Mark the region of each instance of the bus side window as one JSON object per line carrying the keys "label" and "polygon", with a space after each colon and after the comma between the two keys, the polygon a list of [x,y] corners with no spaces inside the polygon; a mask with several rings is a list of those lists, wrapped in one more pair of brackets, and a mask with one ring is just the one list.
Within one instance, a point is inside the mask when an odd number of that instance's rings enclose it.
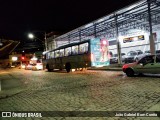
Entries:
{"label": "bus side window", "polygon": [[63,57],[64,55],[64,49],[61,49],[60,52],[60,57]]}
{"label": "bus side window", "polygon": [[50,59],[50,53],[47,54],[48,57],[46,58]]}
{"label": "bus side window", "polygon": [[48,59],[47,56],[47,54],[44,55],[44,60]]}
{"label": "bus side window", "polygon": [[68,56],[71,55],[71,51],[68,51]]}
{"label": "bus side window", "polygon": [[74,46],[72,46],[72,55],[74,55],[78,54],[78,45]]}
{"label": "bus side window", "polygon": [[79,47],[79,53],[81,54],[89,52],[88,51],[88,43],[82,43],[84,44],[80,44]]}
{"label": "bus side window", "polygon": [[48,59],[46,57],[47,55],[45,53],[43,56],[42,54],[42,59],[44,60]]}
{"label": "bus side window", "polygon": [[54,52],[51,52],[51,58],[54,58]]}
{"label": "bus side window", "polygon": [[88,43],[85,43],[85,53],[89,52],[88,51]]}
{"label": "bus side window", "polygon": [[59,57],[59,50],[56,50],[55,53],[55,58]]}
{"label": "bus side window", "polygon": [[65,56],[67,56],[71,55],[71,47],[67,47],[69,48],[65,48]]}
{"label": "bus side window", "polygon": [[82,48],[83,47],[79,46],[79,54],[82,54]]}
{"label": "bus side window", "polygon": [[68,52],[66,47],[65,50],[65,56],[68,56]]}

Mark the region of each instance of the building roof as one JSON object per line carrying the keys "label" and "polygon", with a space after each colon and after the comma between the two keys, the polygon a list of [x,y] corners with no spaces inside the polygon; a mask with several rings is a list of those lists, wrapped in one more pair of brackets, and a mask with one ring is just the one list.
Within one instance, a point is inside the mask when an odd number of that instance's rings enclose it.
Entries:
{"label": "building roof", "polygon": [[3,46],[0,47],[0,58],[3,58],[7,56],[18,46],[20,42],[18,41],[8,40],[4,40],[2,41],[3,45]]}

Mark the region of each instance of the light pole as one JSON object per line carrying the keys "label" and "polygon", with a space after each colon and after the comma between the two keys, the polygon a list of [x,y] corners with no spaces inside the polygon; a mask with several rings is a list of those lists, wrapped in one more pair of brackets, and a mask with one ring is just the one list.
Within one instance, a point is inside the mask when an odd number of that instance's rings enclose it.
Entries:
{"label": "light pole", "polygon": [[44,37],[45,41],[45,51],[47,51],[47,43],[46,36],[46,32],[44,32],[45,36],[44,34],[45,39]]}
{"label": "light pole", "polygon": [[2,40],[0,38],[0,46],[3,46]]}
{"label": "light pole", "polygon": [[42,33],[43,32],[44,34],[44,41],[35,36],[33,33],[29,33],[28,36],[28,38],[33,39],[35,38],[41,41],[44,45],[44,50],[47,51],[47,45],[46,36],[46,32],[43,31],[36,31],[37,32],[41,32]]}

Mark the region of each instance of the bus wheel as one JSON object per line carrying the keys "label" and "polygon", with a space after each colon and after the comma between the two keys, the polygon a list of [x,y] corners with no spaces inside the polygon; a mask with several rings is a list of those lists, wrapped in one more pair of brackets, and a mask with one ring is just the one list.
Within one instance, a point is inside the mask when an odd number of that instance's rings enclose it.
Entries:
{"label": "bus wheel", "polygon": [[48,63],[46,66],[46,70],[47,69],[49,73],[50,71],[51,73],[52,69],[50,69]]}
{"label": "bus wheel", "polygon": [[66,63],[65,67],[67,72],[69,73],[71,69],[71,67],[70,63]]}
{"label": "bus wheel", "polygon": [[53,70],[51,69],[46,69],[49,71],[47,72],[51,72]]}

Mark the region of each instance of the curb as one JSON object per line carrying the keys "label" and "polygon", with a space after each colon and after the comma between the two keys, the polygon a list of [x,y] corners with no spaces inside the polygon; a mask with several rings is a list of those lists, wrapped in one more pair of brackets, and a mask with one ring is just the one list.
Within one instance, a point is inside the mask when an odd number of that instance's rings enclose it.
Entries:
{"label": "curb", "polygon": [[122,71],[122,68],[90,68],[87,70],[97,70],[110,71]]}

